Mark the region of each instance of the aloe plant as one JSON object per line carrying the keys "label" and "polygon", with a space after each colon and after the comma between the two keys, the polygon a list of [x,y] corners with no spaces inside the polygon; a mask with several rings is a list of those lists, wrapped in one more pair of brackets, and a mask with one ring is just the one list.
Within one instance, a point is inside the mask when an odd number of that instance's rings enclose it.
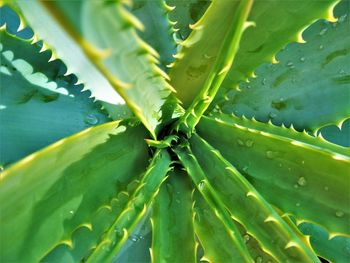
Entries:
{"label": "aloe plant", "polygon": [[350,46],[349,1],[325,0],[320,1],[186,0],[138,0],[60,1],[1,1],[1,134],[0,215],[1,221],[0,262],[204,262],[349,262],[350,258],[350,131]]}

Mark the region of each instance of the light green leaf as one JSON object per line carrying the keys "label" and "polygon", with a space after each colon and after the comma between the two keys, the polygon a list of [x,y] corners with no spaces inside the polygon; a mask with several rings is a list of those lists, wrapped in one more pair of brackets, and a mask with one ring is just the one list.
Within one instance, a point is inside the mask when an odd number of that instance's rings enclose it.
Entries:
{"label": "light green leaf", "polygon": [[117,253],[133,229],[145,214],[151,203],[159,191],[161,185],[166,178],[167,173],[170,167],[171,161],[170,156],[166,150],[162,149],[157,151],[154,155],[150,164],[147,170],[143,176],[129,202],[117,219],[113,223],[113,224],[105,234],[97,246],[88,258],[86,262],[107,262],[111,260],[113,256]]}
{"label": "light green leaf", "polygon": [[326,125],[333,124],[338,125],[350,116],[350,70],[344,65],[350,65],[350,51],[349,2],[344,1],[336,7],[338,23],[331,23],[320,21],[314,24],[304,32],[305,44],[294,43],[290,44],[282,51],[277,54],[278,64],[264,64],[256,70],[257,78],[250,79],[249,83],[243,83],[238,90],[232,89],[227,94],[227,101],[223,101],[220,107],[224,113],[235,113],[235,115],[244,115],[249,118],[254,117],[260,121],[266,122],[270,119],[277,125],[283,123],[288,126],[293,124],[295,128],[314,131]]}
{"label": "light green leaf", "polygon": [[191,262],[195,262],[196,256],[196,248],[194,236],[193,221],[193,203],[191,195],[192,193],[192,186],[185,173],[178,170],[173,171],[175,172],[170,173],[168,179],[162,186],[153,206],[152,223],[153,234],[151,254],[152,262],[171,262],[176,263]]}
{"label": "light green leaf", "polygon": [[[21,15],[21,25],[27,25],[27,20],[35,32],[35,33],[31,41],[36,42],[40,39],[44,40],[44,49],[50,47],[53,52],[51,60],[53,60],[58,57],[63,60],[69,70],[66,75],[73,73],[77,75],[79,80],[85,84],[91,91],[96,99],[113,104],[124,103],[123,99],[118,95],[111,85],[101,73],[97,69],[77,43],[72,38],[50,15],[37,0],[33,1],[16,1],[25,15],[25,19]],[[14,6],[15,2],[11,0],[10,4],[19,12],[18,6]],[[77,4],[81,1],[76,1],[70,4]]]}
{"label": "light green leaf", "polygon": [[174,28],[176,28],[176,34],[179,40],[183,40],[187,38],[192,31],[190,26],[196,23],[202,16],[208,7],[212,0],[164,0],[173,10],[169,14],[170,20],[174,22]]}
{"label": "light green leaf", "polygon": [[[245,21],[251,5],[251,1],[213,1],[204,15],[197,23],[192,26],[193,31],[189,37],[181,43],[182,48],[176,56],[176,60],[172,65],[169,73],[171,85],[176,89],[178,98],[181,100],[185,108],[189,107],[202,90],[207,90],[201,96],[214,96],[215,94],[207,94],[209,87],[213,86],[220,85],[231,65],[233,59],[238,48],[239,41],[245,25]],[[200,97],[203,104],[206,100],[209,104],[213,98]]]}
{"label": "light green leaf", "polygon": [[[192,103],[177,123],[176,129],[188,134],[192,131],[204,112],[208,108],[232,64],[233,60],[238,49],[240,39],[243,32],[247,26],[246,19],[249,13],[253,1],[249,0],[247,1],[214,1],[204,16],[198,23],[193,26],[194,30],[189,38],[182,43],[183,48],[178,55],[181,58],[175,62],[170,73],[171,83],[177,90],[180,99],[184,104],[186,108],[190,102]],[[223,25],[218,29],[217,25]],[[235,10],[233,15],[232,10]]]}
{"label": "light green leaf", "polygon": [[325,19],[334,20],[332,13],[334,7],[338,0],[332,0],[316,1],[312,0],[298,1],[298,5],[293,1],[268,0],[270,1],[255,1],[248,19],[254,22],[256,26],[250,28],[244,33],[236,59],[221,88],[221,92],[217,96],[220,101],[225,95],[227,91],[237,86],[240,81],[244,81],[253,76],[255,69],[260,65],[264,63],[274,61],[274,55],[286,45],[291,42],[303,42],[302,33],[304,29],[318,19],[324,18]]}
{"label": "light green leaf", "polygon": [[137,180],[148,160],[148,150],[143,138],[147,132],[140,126],[132,127],[126,123],[119,125],[116,121],[106,124],[87,129],[79,133],[55,143],[27,157],[1,173],[0,188],[0,195],[1,211],[0,215],[1,229],[0,241],[2,245],[0,258],[4,261],[38,262],[47,255],[65,246],[66,254],[73,258],[74,262],[80,261],[96,243],[102,234],[120,212],[122,207],[138,184]]}
{"label": "light green leaf", "polygon": [[[156,66],[158,54],[137,36],[135,28],[142,29],[142,24],[125,9],[122,2],[113,2],[105,1],[88,1],[80,2],[76,8],[79,12],[80,19],[70,19],[69,15],[65,15],[65,10],[71,6],[59,4],[55,2],[18,1],[18,5],[22,8],[22,11],[40,37],[55,47],[63,59],[70,55],[72,51],[67,51],[59,45],[55,45],[57,39],[61,41],[65,37],[65,46],[69,38],[72,45],[81,53],[89,58],[90,69],[84,66],[84,70],[77,68],[77,63],[66,63],[75,71],[79,72],[82,76],[77,75],[84,81],[83,74],[89,74],[90,70],[96,71],[96,67],[125,100],[129,107],[142,122],[155,138],[156,136],[155,129],[161,118],[161,108],[172,89],[165,79],[167,75]],[[104,87],[99,83],[95,83],[97,88]],[[90,82],[86,81],[89,86],[94,86]],[[62,25],[65,31],[58,27]]]}
{"label": "light green leaf", "polygon": [[[200,165],[206,172],[204,177],[199,186],[205,188],[209,186],[213,187],[216,195],[223,203],[230,213],[232,218],[244,226],[251,235],[258,240],[263,250],[280,262],[292,261],[293,262],[313,262],[317,261],[317,257],[309,247],[294,232],[273,209],[269,204],[241,174],[213,148],[197,135],[195,133],[190,140],[190,144],[194,155]],[[255,220],[248,220],[253,217]]]}
{"label": "light green leaf", "polygon": [[198,127],[198,133],[221,152],[223,156],[240,170],[257,190],[270,202],[285,213],[294,215],[297,220],[305,220],[322,225],[333,235],[337,234],[346,235],[350,234],[349,218],[350,214],[350,198],[349,194],[350,180],[349,166],[350,162],[350,149],[332,144],[319,137],[315,138],[305,133],[299,133],[294,130],[275,126],[246,119],[220,114],[218,118],[203,118]]}
{"label": "light green leaf", "polygon": [[62,71],[63,65],[60,61],[48,62],[50,52],[39,53],[40,45],[31,45],[29,41],[18,38],[7,33],[4,28],[0,30],[1,46],[1,62],[0,73],[1,81],[0,88],[1,92],[0,101],[0,116],[2,128],[0,135],[1,148],[0,155],[0,163],[7,165],[16,161],[60,139],[96,124],[110,120],[100,109],[100,105],[92,100],[89,92],[82,92],[82,85],[74,85],[74,76],[63,76]]}
{"label": "light green leaf", "polygon": [[332,262],[341,263],[345,263],[349,261],[350,257],[350,238],[343,237],[339,236],[333,237],[331,240],[329,235],[326,230],[319,226],[312,224],[307,223],[303,223],[298,226],[302,233],[310,236],[310,242],[316,253],[320,256]]}
{"label": "light green leaf", "polygon": [[225,226],[215,214],[211,209],[209,205],[205,202],[204,198],[200,195],[198,191],[195,191],[194,196],[194,212],[195,210],[194,224],[195,232],[204,250],[204,255],[202,259],[211,262],[240,262],[242,259],[240,255],[235,246],[235,241],[228,231]]}
{"label": "light green leaf", "polygon": [[164,71],[166,70],[166,66],[173,61],[173,55],[176,51],[176,45],[175,41],[173,37],[173,30],[171,26],[171,22],[169,21],[168,14],[170,10],[163,0],[155,0],[151,1],[147,0],[134,0],[130,12],[134,15],[141,21],[144,26],[144,31],[138,32],[140,37],[157,51],[160,57],[159,58],[160,65]]}
{"label": "light green leaf", "polygon": [[202,195],[205,200],[212,211],[220,220],[224,226],[226,232],[229,236],[235,251],[237,252],[236,257],[241,262],[251,262],[251,258],[246,246],[245,245],[242,238],[236,225],[233,221],[230,213],[225,206],[212,186],[208,181],[206,175],[197,161],[195,157],[192,153],[189,147],[184,145],[180,145],[176,148],[174,150],[182,164]]}

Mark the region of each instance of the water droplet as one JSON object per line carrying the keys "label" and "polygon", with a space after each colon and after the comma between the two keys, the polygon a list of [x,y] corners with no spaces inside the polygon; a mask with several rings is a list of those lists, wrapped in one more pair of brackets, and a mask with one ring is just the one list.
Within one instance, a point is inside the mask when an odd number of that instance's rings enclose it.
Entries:
{"label": "water droplet", "polygon": [[278,163],[280,164],[277,166],[282,167],[283,166],[282,163]]}
{"label": "water droplet", "polygon": [[339,72],[339,74],[344,75],[345,73],[345,72],[342,68]]}
{"label": "water droplet", "polygon": [[269,115],[270,118],[272,119],[276,117],[277,116],[276,113],[271,112]]}
{"label": "water droplet", "polygon": [[299,207],[300,207],[300,203],[296,203],[296,206]]}
{"label": "water droplet", "polygon": [[298,188],[299,187],[296,183],[294,186],[294,188]]}
{"label": "water droplet", "polygon": [[248,172],[248,168],[250,167],[247,166],[245,166],[242,168],[243,172],[247,173]]}
{"label": "water droplet", "polygon": [[251,86],[249,85],[247,85],[247,89],[251,89]]}
{"label": "water droplet", "polygon": [[258,256],[255,260],[256,263],[262,263],[263,261],[262,257]]}
{"label": "water droplet", "polygon": [[339,210],[335,212],[337,213],[335,214],[337,218],[338,217],[340,218],[344,216],[344,212]]}
{"label": "water droplet", "polygon": [[265,85],[266,83],[266,78],[263,78],[261,82],[262,85]]}
{"label": "water droplet", "polygon": [[71,210],[68,212],[73,215],[75,213],[73,212],[75,211]]}
{"label": "water droplet", "polygon": [[300,177],[297,182],[299,186],[305,186],[307,183],[306,179],[304,177]]}
{"label": "water droplet", "polygon": [[301,164],[303,164],[304,166],[305,162],[304,159],[303,161],[302,159]]}
{"label": "water droplet", "polygon": [[325,191],[328,191],[329,189],[328,185],[327,187],[326,185],[324,188]]}
{"label": "water droplet", "polygon": [[180,200],[179,199],[175,199],[176,203],[180,203]]}
{"label": "water droplet", "polygon": [[266,153],[266,157],[269,159],[273,159],[277,157],[278,156],[278,152],[271,151],[267,151]]}
{"label": "water droplet", "polygon": [[300,57],[300,61],[303,62],[305,61],[305,57]]}
{"label": "water droplet", "polygon": [[327,28],[323,28],[320,32],[319,35],[321,36],[325,35],[328,29]]}
{"label": "water droplet", "polygon": [[244,146],[244,142],[240,139],[238,139],[237,142],[238,145],[243,146]]}
{"label": "water droplet", "polygon": [[209,59],[213,57],[207,54],[205,54],[202,56],[206,59]]}
{"label": "water droplet", "polygon": [[289,61],[289,63],[288,61],[286,65],[289,67],[292,67],[294,65],[293,62]]}
{"label": "water droplet", "polygon": [[320,45],[319,48],[321,50],[325,47],[322,45]]}
{"label": "water droplet", "polygon": [[347,14],[345,14],[343,15],[338,18],[338,22],[341,23],[345,21],[347,16]]}
{"label": "water droplet", "polygon": [[243,237],[245,243],[246,243],[250,240],[250,236],[247,234],[246,233]]}
{"label": "water droplet", "polygon": [[131,239],[133,242],[137,242],[139,240],[137,236],[132,236]]}
{"label": "water droplet", "polygon": [[85,118],[84,120],[87,124],[92,125],[94,125],[98,123],[98,119],[95,115],[91,114],[88,114]]}
{"label": "water droplet", "polygon": [[252,140],[246,140],[245,145],[248,147],[252,147],[254,143]]}
{"label": "water droplet", "polygon": [[203,181],[202,181],[198,184],[198,188],[201,190],[203,190],[205,186],[205,182]]}

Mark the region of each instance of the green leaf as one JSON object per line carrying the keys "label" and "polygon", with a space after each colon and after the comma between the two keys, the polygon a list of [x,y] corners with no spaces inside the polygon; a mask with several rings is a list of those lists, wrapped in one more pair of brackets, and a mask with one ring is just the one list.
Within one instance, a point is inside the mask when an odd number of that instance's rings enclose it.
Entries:
{"label": "green leaf", "polygon": [[240,48],[237,54],[234,64],[221,87],[221,91],[217,96],[220,102],[224,98],[226,91],[236,87],[240,81],[244,81],[253,76],[256,68],[260,65],[267,62],[274,61],[274,55],[286,45],[291,42],[303,42],[302,33],[304,29],[318,19],[324,18],[325,19],[334,20],[332,13],[334,7],[338,0],[333,0],[315,1],[311,0],[299,1],[297,5],[294,1],[269,0],[271,1],[255,1],[248,19],[254,22],[256,26],[249,29],[244,33],[240,44]]}
{"label": "green leaf", "polygon": [[[171,83],[177,90],[180,98],[186,107],[188,106],[186,99],[194,100],[177,123],[176,129],[188,134],[192,131],[213,99],[232,64],[235,55],[238,49],[239,42],[242,34],[247,25],[246,20],[249,13],[252,2],[251,0],[238,2],[234,1],[214,1],[204,16],[198,23],[193,26],[194,30],[190,37],[183,44],[183,48],[179,54],[181,58],[176,61],[170,73],[171,79]],[[225,25],[218,30],[216,24]],[[188,91],[195,92],[188,97]],[[231,12],[236,9],[234,16]],[[186,98],[181,96],[186,94]],[[186,91],[181,90],[185,87]],[[204,39],[208,41],[199,41]],[[201,73],[198,74],[198,68]],[[195,76],[191,75],[195,72]],[[220,44],[214,44],[223,42]]]}
{"label": "green leaf", "polygon": [[173,37],[173,30],[171,26],[171,22],[169,21],[168,14],[170,10],[163,0],[155,0],[151,1],[145,0],[134,0],[130,12],[138,18],[144,26],[144,31],[139,32],[140,37],[157,51],[160,57],[159,58],[160,65],[164,71],[166,70],[166,66],[173,61],[173,55],[176,51],[176,45],[175,41]]}
{"label": "green leaf", "polygon": [[[71,73],[77,74],[79,80],[83,82],[89,89],[97,100],[103,101],[111,104],[124,103],[123,99],[119,96],[113,88],[101,73],[96,68],[79,46],[68,33],[64,31],[61,27],[49,14],[41,5],[37,0],[28,2],[26,1],[16,1],[25,15],[25,19],[21,14],[21,25],[26,27],[27,19],[35,32],[32,41],[33,43],[38,42],[39,38],[44,39],[43,50],[50,48],[53,52],[51,59],[61,58],[67,66],[68,70],[65,74],[68,75]],[[20,12],[20,9],[16,6],[14,1],[11,1],[10,4],[16,11]],[[82,1],[69,2],[73,5],[79,4]]]}
{"label": "green leaf", "polygon": [[330,261],[330,262],[345,263],[349,261],[350,255],[350,238],[340,236],[334,237],[330,239],[329,235],[326,230],[319,226],[312,224],[307,223],[303,223],[298,226],[302,233],[310,236],[310,242],[316,253],[320,256]]}
{"label": "green leaf", "polygon": [[97,246],[88,258],[86,262],[107,262],[111,260],[114,255],[118,252],[130,233],[145,214],[151,203],[158,193],[162,183],[165,181],[167,173],[170,167],[171,161],[170,156],[167,151],[163,149],[164,150],[158,150],[154,155],[150,164],[141,181],[137,186],[137,188],[123,211],[106,233]]}
{"label": "green leaf", "polygon": [[[181,43],[182,48],[176,56],[177,60],[172,65],[169,73],[171,85],[176,89],[177,95],[182,102],[185,108],[192,106],[194,98],[201,99],[202,103],[210,103],[218,88],[230,67],[233,59],[238,48],[238,44],[245,25],[245,21],[251,5],[251,1],[213,1],[204,15],[197,23],[192,26],[193,31],[189,37]],[[209,88],[213,90],[213,94],[208,94]],[[202,91],[202,97],[198,94]],[[212,96],[207,99],[206,96]]]}
{"label": "green leaf", "polygon": [[196,248],[194,236],[193,221],[193,214],[192,187],[191,183],[187,178],[186,173],[176,169],[174,172],[170,173],[168,179],[162,186],[153,206],[152,221],[152,227],[153,231],[151,255],[152,262],[172,262],[176,263],[189,262],[195,262],[196,256]]}
{"label": "green leaf", "polygon": [[147,164],[148,156],[148,148],[143,139],[146,133],[145,129],[139,126],[133,127],[126,123],[122,124],[117,128],[119,122],[111,122],[106,124],[87,129],[79,133],[55,143],[29,156],[7,169],[1,174],[0,191],[1,215],[0,213],[1,231],[0,241],[2,245],[0,258],[5,261],[37,262],[56,250],[66,246],[65,250],[76,262],[82,260],[88,250],[95,246],[101,235],[121,211],[120,207],[128,200],[138,183],[137,179]]}
{"label": "green leaf", "polygon": [[223,156],[240,170],[257,190],[270,202],[285,213],[294,215],[298,221],[304,220],[323,225],[332,234],[350,235],[349,218],[350,214],[349,207],[348,189],[350,188],[349,172],[350,156],[350,149],[331,144],[320,137],[316,138],[304,133],[300,133],[294,130],[249,120],[221,114],[218,118],[203,118],[198,127],[198,133],[221,152]]}
{"label": "green leaf", "polygon": [[[18,5],[22,8],[22,11],[40,37],[57,48],[62,53],[58,55],[67,60],[66,56],[70,55],[72,51],[67,51],[56,44],[56,38],[61,38],[69,39],[72,45],[80,50],[78,51],[90,59],[89,64],[93,63],[93,67],[97,68],[125,100],[128,105],[154,137],[156,137],[155,129],[161,117],[161,107],[171,92],[172,88],[165,80],[166,74],[156,66],[158,54],[137,36],[135,28],[142,29],[142,24],[124,8],[122,2],[92,1],[82,1],[78,7],[80,19],[69,19],[69,15],[65,15],[65,10],[71,6],[53,2],[44,2],[33,1],[29,2],[18,1]],[[76,64],[72,69],[82,74],[90,72],[90,69],[84,66],[84,70],[78,69]],[[58,26],[62,26],[67,31],[63,31]],[[100,84],[95,86],[99,87],[104,86]],[[79,77],[84,81],[83,75]],[[71,67],[70,63],[66,64]],[[56,30],[62,34],[58,34]],[[90,82],[86,81],[91,86]]]}
{"label": "green leaf", "polygon": [[282,51],[277,54],[278,64],[264,64],[256,70],[257,78],[250,79],[249,83],[243,83],[238,90],[232,89],[227,93],[227,101],[223,101],[220,107],[224,113],[235,113],[235,115],[244,115],[249,118],[254,117],[260,121],[266,122],[270,119],[277,125],[283,123],[288,126],[293,124],[295,128],[313,131],[330,124],[340,125],[350,114],[349,102],[350,98],[350,72],[345,65],[350,65],[350,53],[349,2],[344,2],[336,7],[338,23],[330,23],[323,21],[319,21],[306,30],[303,35],[307,42],[305,44],[295,43],[290,44]]}
{"label": "green leaf", "polygon": [[29,40],[24,40],[11,35],[3,28],[0,32],[1,44],[1,65],[0,70],[1,84],[0,88],[1,92],[0,102],[1,106],[0,113],[2,128],[0,135],[1,148],[0,155],[0,163],[7,165],[16,161],[60,139],[94,125],[108,121],[108,117],[100,110],[100,105],[92,100],[89,92],[82,92],[82,85],[74,85],[74,76],[63,76],[61,72],[64,65],[58,61],[48,63],[50,52],[39,53],[40,46],[30,44]]}
{"label": "green leaf", "polygon": [[179,40],[183,40],[187,38],[192,31],[190,26],[196,23],[202,16],[208,7],[212,0],[165,0],[168,5],[173,9],[169,14],[170,20],[174,22],[174,26],[176,32],[175,32]]}
{"label": "green leaf", "polygon": [[182,164],[202,195],[205,200],[212,211],[220,220],[225,227],[225,232],[229,235],[235,250],[237,252],[236,256],[240,262],[251,262],[251,258],[237,227],[233,221],[229,212],[216,192],[208,181],[204,172],[189,148],[184,148],[185,143],[182,147],[181,145],[174,149],[174,150]]}
{"label": "green leaf", "polygon": [[148,212],[148,214],[142,218],[140,222],[135,228],[131,234],[128,239],[121,248],[118,253],[113,259],[112,262],[125,263],[133,262],[142,263],[147,263],[151,262],[150,254],[150,250],[152,239],[150,216]]}
{"label": "green leaf", "polygon": [[[263,250],[267,252],[278,261],[283,262],[288,260],[294,262],[314,262],[318,260],[313,252],[294,232],[281,218],[268,203],[240,173],[213,148],[197,135],[195,134],[190,138],[190,143],[193,153],[199,164],[206,172],[202,180],[199,185],[200,188],[212,187],[215,193],[228,210],[234,220],[237,221],[246,228],[248,232],[258,240]],[[180,160],[183,161],[183,156],[180,156]],[[254,220],[249,219],[254,218]]]}
{"label": "green leaf", "polygon": [[209,205],[205,202],[204,198],[200,195],[198,191],[195,191],[194,196],[194,209],[195,213],[194,222],[194,226],[195,232],[204,250],[204,257],[200,260],[205,260],[209,262],[240,262],[242,258],[237,250],[235,246],[235,241],[228,231],[225,226],[215,214],[211,209]]}

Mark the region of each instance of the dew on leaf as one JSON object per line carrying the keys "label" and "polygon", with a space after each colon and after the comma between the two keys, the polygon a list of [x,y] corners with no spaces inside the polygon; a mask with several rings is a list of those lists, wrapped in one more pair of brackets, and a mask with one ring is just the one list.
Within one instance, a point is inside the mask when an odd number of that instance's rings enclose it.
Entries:
{"label": "dew on leaf", "polygon": [[319,35],[321,36],[325,35],[328,29],[327,28],[323,28],[320,32]]}
{"label": "dew on leaf", "polygon": [[258,263],[262,263],[263,261],[262,257],[261,256],[257,256],[259,257],[256,257],[255,262]]}
{"label": "dew on leaf", "polygon": [[269,159],[273,159],[277,157],[278,157],[279,153],[274,151],[267,151],[266,153],[266,157]]}
{"label": "dew on leaf", "polygon": [[306,177],[300,177],[297,182],[299,186],[305,186],[307,183],[306,179],[304,178]]}
{"label": "dew on leaf", "polygon": [[337,218],[338,216],[340,218],[344,216],[344,212],[339,210],[338,211],[337,210],[335,214]]}
{"label": "dew on leaf", "polygon": [[305,61],[305,57],[300,57],[300,61],[303,62]]}
{"label": "dew on leaf", "polygon": [[255,144],[254,143],[252,140],[246,140],[245,145],[250,148],[251,147]]}
{"label": "dew on leaf", "polygon": [[243,237],[245,243],[246,243],[250,240],[250,236],[247,234],[246,233]]}
{"label": "dew on leaf", "polygon": [[198,184],[198,188],[201,190],[203,190],[205,186],[205,182],[203,181],[202,181]]}
{"label": "dew on leaf", "polygon": [[87,124],[92,125],[94,125],[98,123],[98,118],[93,114],[88,114],[85,118],[84,120]]}

